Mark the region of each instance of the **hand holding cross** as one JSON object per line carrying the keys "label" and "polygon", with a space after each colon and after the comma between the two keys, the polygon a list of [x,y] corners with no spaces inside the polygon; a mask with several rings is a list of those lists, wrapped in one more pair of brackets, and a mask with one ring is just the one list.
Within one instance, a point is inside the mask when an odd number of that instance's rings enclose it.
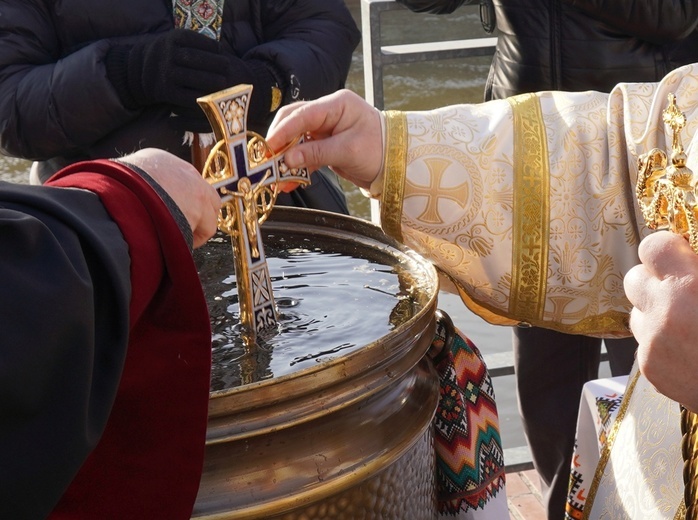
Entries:
{"label": "hand holding cross", "polygon": [[[252,86],[243,84],[197,99],[209,119],[217,142],[213,147],[207,159],[202,173],[203,177],[217,189],[223,203],[218,220],[218,228],[231,236],[234,258],[244,342],[249,345],[254,342],[259,332],[276,327],[277,317],[271,282],[259,226],[265,221],[272,209],[282,184],[291,183],[306,185],[310,183],[310,174],[306,168],[292,169],[287,167],[284,161],[284,155],[288,147],[279,153],[274,153],[261,136],[247,130],[247,116]],[[289,146],[301,142],[301,137]]]}

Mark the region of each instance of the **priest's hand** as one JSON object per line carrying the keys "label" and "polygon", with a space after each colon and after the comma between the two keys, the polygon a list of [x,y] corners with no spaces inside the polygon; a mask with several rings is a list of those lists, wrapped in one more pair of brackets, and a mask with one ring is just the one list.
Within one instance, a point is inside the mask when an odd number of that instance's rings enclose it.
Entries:
{"label": "priest's hand", "polygon": [[685,239],[673,233],[657,232],[644,239],[639,246],[639,256],[642,263],[631,269],[625,277],[624,284],[626,295],[634,306],[630,320],[631,328],[639,344],[637,358],[640,370],[659,392],[682,404],[694,412],[698,412],[698,308],[698,256],[694,253]]}
{"label": "priest's hand", "polygon": [[216,231],[218,214],[221,204],[220,198],[216,191],[199,173],[191,164],[169,153],[159,149],[147,148],[126,156],[121,160],[140,168],[150,175],[170,196],[178,206],[186,218],[193,232],[193,243],[195,248],[204,244]]}
{"label": "priest's hand", "polygon": [[362,188],[369,188],[372,182],[379,174],[383,160],[383,137],[380,112],[356,94],[347,90],[342,90],[314,101],[296,103],[280,108],[268,132],[267,143],[277,152],[300,135],[306,135],[306,141],[288,150],[285,155],[286,164],[291,168],[306,167],[312,172],[324,165],[328,165],[341,176]]}

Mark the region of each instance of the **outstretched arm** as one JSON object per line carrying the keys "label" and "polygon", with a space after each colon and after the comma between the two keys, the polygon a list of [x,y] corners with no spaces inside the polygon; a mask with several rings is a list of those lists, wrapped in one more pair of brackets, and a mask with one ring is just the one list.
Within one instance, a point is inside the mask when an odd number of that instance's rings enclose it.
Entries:
{"label": "outstretched arm", "polygon": [[[379,113],[349,92],[290,108],[279,115],[268,135],[274,148],[306,131],[314,139],[285,154],[291,167],[324,162],[351,181],[381,197],[381,223],[385,231],[430,258],[456,281],[467,305],[491,323],[506,324],[522,322],[584,335],[626,336],[630,305],[623,291],[622,278],[637,262],[637,245],[647,233],[634,196],[638,156],[656,147],[667,150],[673,138],[661,119],[669,93],[674,92],[689,121],[682,138],[686,144],[694,138],[698,122],[698,66],[688,66],[670,73],[661,83],[619,85],[610,95],[596,92],[543,92],[473,105],[459,105],[423,112],[385,112],[385,142],[380,147]],[[375,182],[380,168],[382,182]]]}

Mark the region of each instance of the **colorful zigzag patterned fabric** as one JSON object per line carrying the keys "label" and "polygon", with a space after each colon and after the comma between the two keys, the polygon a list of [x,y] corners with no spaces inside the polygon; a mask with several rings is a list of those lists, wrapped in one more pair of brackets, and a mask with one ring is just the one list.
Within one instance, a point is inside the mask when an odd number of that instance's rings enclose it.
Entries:
{"label": "colorful zigzag patterned fabric", "polygon": [[505,487],[505,470],[497,410],[492,382],[483,359],[477,347],[465,336],[456,329],[445,313],[440,313],[436,333],[431,352],[439,352],[432,358],[440,379],[440,399],[434,421],[437,468],[437,486],[439,511],[443,515],[453,515],[482,508]]}

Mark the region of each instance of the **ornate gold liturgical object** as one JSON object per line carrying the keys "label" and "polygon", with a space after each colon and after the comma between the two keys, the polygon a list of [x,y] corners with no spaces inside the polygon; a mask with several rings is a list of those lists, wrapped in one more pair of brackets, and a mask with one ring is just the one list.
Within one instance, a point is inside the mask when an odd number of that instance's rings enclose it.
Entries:
{"label": "ornate gold liturgical object", "polygon": [[[668,97],[669,105],[663,115],[663,120],[673,131],[670,156],[665,151],[655,148],[639,157],[636,191],[638,202],[647,225],[651,229],[668,229],[685,237],[694,251],[698,254],[698,201],[696,191],[697,180],[686,164],[687,157],[679,134],[686,124],[686,117],[677,107],[675,95],[671,93]],[[685,487],[684,498],[687,520],[698,520],[697,488],[698,483],[698,416],[681,406],[682,453],[684,462],[683,478]]]}
{"label": "ornate gold liturgical object", "polygon": [[305,185],[310,183],[309,172],[305,169],[289,169],[284,162],[285,150],[277,154],[271,150],[262,136],[247,130],[247,118],[252,86],[243,84],[197,99],[212,125],[216,141],[207,159],[202,173],[203,177],[217,189],[223,203],[218,220],[218,228],[231,236],[244,340],[249,346],[255,342],[257,334],[265,330],[273,330],[277,324],[277,317],[269,272],[259,227],[265,221],[272,209],[282,184],[291,183]]}
{"label": "ornate gold liturgical object", "polygon": [[672,145],[670,156],[664,151],[656,148],[638,158],[638,176],[636,190],[637,199],[647,225],[651,229],[668,229],[687,238],[693,250],[698,254],[698,200],[696,196],[696,181],[691,170],[686,165],[686,156],[679,134],[686,124],[686,117],[677,107],[675,94],[668,97],[669,107],[664,111],[663,120],[673,130]]}

